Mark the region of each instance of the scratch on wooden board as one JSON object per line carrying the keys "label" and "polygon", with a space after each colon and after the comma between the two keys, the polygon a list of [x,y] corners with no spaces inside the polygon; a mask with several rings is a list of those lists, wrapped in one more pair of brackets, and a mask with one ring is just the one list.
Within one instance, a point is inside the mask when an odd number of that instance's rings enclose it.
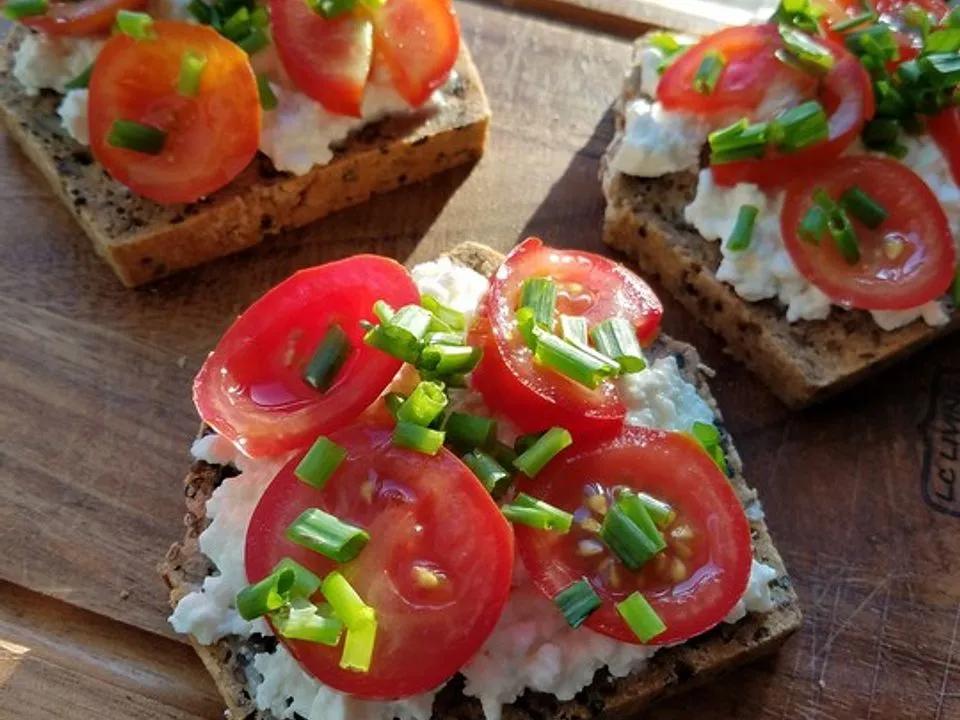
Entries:
{"label": "scratch on wooden board", "polygon": [[887,625],[888,614],[891,598],[891,582],[887,584],[881,616],[880,630],[877,636],[877,642],[874,660],[873,677],[872,675],[866,719],[869,720],[873,715],[874,704],[877,692],[880,675],[880,669],[882,665]]}
{"label": "scratch on wooden board", "polygon": [[939,720],[942,716],[943,708],[945,700],[948,696],[946,692],[958,635],[958,628],[960,628],[960,605],[959,603],[954,618],[950,644],[948,650],[940,688],[937,700],[937,707],[935,716],[935,720]]}
{"label": "scratch on wooden board", "polygon": [[[821,688],[825,687],[825,683],[824,679],[828,665],[829,657],[835,640],[850,626],[853,621],[872,601],[881,590],[887,588],[890,582],[889,578],[883,578],[871,591],[840,624],[836,629],[829,634],[822,648],[822,660],[818,680],[818,684]],[[815,654],[812,661],[816,662],[816,655]]]}

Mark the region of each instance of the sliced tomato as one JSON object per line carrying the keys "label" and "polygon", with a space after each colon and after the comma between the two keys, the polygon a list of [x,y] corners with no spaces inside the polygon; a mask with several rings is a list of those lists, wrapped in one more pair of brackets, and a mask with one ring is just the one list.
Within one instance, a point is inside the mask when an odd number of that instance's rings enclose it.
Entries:
{"label": "sliced tomato", "polygon": [[[247,166],[256,153],[259,142],[261,116],[255,76],[244,51],[209,27],[177,22],[159,21],[152,24],[157,37],[139,41],[120,32],[109,39],[97,57],[90,82],[89,117],[90,144],[94,155],[112,177],[140,195],[160,203],[191,202],[212,193],[229,183]],[[115,120],[135,121],[165,131],[167,140],[160,154],[152,155],[112,146],[106,140]],[[187,50],[206,56],[198,95],[186,98],[176,91],[182,58]]]}
{"label": "sliced tomato", "polygon": [[944,110],[927,120],[927,127],[930,134],[947,160],[955,183],[960,186],[960,108],[955,107]]}
{"label": "sliced tomato", "polygon": [[[889,26],[894,30],[899,48],[899,58],[890,65],[894,67],[901,62],[912,59],[918,55],[923,45],[923,37],[919,30],[913,27],[905,20],[904,11],[907,5],[914,5],[924,10],[934,18],[934,22],[939,22],[949,11],[948,5],[941,0],[877,0],[874,5],[881,22]],[[824,30],[836,39],[842,41],[844,35],[861,30],[863,26],[854,27],[845,33],[832,30],[832,26],[846,19],[857,16],[864,12],[864,5],[861,0],[826,0],[822,3],[817,3],[824,9],[824,17],[822,23]]]}
{"label": "sliced tomato", "polygon": [[[393,699],[433,690],[454,675],[478,650],[494,628],[509,594],[514,555],[513,531],[486,490],[456,456],[444,449],[433,457],[393,446],[389,428],[355,425],[336,432],[329,437],[347,450],[347,456],[321,492],[297,480],[293,472],[301,456],[295,457],[270,484],[258,504],[248,527],[244,557],[248,579],[254,582],[266,576],[281,559],[289,556],[321,576],[337,568],[377,614],[378,630],[370,671],[364,674],[339,668],[342,648],[300,641],[283,641],[302,667],[324,684],[360,698]],[[341,566],[284,538],[284,531],[305,509],[316,507],[367,530],[371,539],[355,560]],[[424,571],[438,581],[435,585],[423,581]]]}
{"label": "sliced tomato", "polygon": [[829,47],[835,58],[835,64],[822,81],[817,92],[817,98],[828,114],[829,136],[827,140],[792,153],[786,153],[771,149],[760,159],[712,165],[711,170],[718,185],[729,186],[744,182],[754,183],[762,187],[780,186],[791,181],[799,174],[810,169],[827,164],[834,160],[858,137],[865,123],[874,113],[874,99],[872,83],[868,74],[857,58],[838,43],[821,38],[820,42]]}
{"label": "sliced tomato", "polygon": [[[194,382],[193,398],[202,419],[252,457],[273,456],[308,445],[319,435],[350,422],[377,398],[401,367],[400,361],[363,343],[360,320],[375,321],[371,306],[381,298],[395,307],[418,302],[419,294],[407,271],[395,261],[378,256],[358,255],[351,258],[300,271],[268,292],[237,318],[205,362]],[[322,393],[303,381],[302,372],[330,327],[338,323],[348,336],[351,350],[331,386]]]}
{"label": "sliced tomato", "polygon": [[269,0],[272,31],[278,54],[286,72],[301,91],[324,106],[330,113],[361,117],[364,90],[370,73],[373,50],[373,24],[365,14],[358,12],[328,19],[313,11],[304,0]]}
{"label": "sliced tomato", "polygon": [[[743,595],[749,578],[752,560],[750,529],[743,510],[729,482],[694,440],[685,435],[644,428],[626,428],[618,438],[590,446],[576,445],[551,462],[534,480],[523,480],[520,489],[575,515],[574,528],[565,535],[516,526],[518,552],[535,585],[550,599],[572,583],[586,577],[604,603],[586,620],[587,627],[625,642],[638,643],[637,638],[620,617],[614,605],[636,591],[642,592],[667,627],[651,644],[674,644],[705,632],[720,622]],[[595,529],[602,519],[590,497],[603,494],[608,507],[622,488],[645,493],[670,504],[677,516],[663,532],[669,546],[636,572],[626,567],[600,543]]]}
{"label": "sliced tomato", "polygon": [[23,24],[49,35],[70,36],[90,35],[109,30],[114,23],[117,13],[121,10],[137,10],[147,5],[147,0],[74,0],[51,2],[45,15],[31,16],[22,19]]}
{"label": "sliced tomato", "polygon": [[662,311],[659,299],[645,282],[619,264],[598,255],[574,250],[559,250],[546,247],[539,238],[528,238],[512,251],[495,275],[471,334],[471,343],[484,349],[482,360],[473,374],[473,384],[491,409],[506,416],[525,432],[539,431],[557,425],[567,428],[576,437],[616,434],[626,412],[612,383],[606,382],[591,390],[553,371],[535,364],[531,353],[516,328],[515,316],[523,280],[533,277],[551,277],[559,286],[557,306],[559,313],[584,316],[592,325],[613,317],[623,317],[635,325],[641,343],[651,342],[658,332]]}
{"label": "sliced tomato", "polygon": [[[727,28],[707,36],[685,52],[665,70],[658,85],[657,97],[666,109],[694,113],[707,118],[749,115],[761,104],[772,86],[783,88],[794,86],[801,95],[810,92],[814,83],[810,76],[779,61],[774,54],[783,44],[776,25],[767,24]],[[708,94],[699,93],[694,88],[694,78],[705,55],[711,52],[719,52],[727,62],[713,91]]]}
{"label": "sliced tomato", "polygon": [[460,39],[459,26],[451,0],[389,0],[373,15],[375,30],[375,42],[378,54],[389,70],[394,86],[403,98],[413,106],[419,106],[445,81],[458,56]]}
{"label": "sliced tomato", "polygon": [[[798,270],[836,303],[848,307],[875,310],[899,310],[917,307],[942,296],[951,283],[956,268],[956,252],[946,216],[936,197],[920,177],[896,160],[871,156],[855,156],[833,166],[802,178],[788,188],[781,217],[781,229],[786,247]],[[853,219],[862,258],[854,265],[846,262],[828,235],[815,245],[799,238],[798,226],[812,205],[814,190],[823,188],[834,201],[852,187],[858,187],[884,207],[889,217],[875,230]]]}

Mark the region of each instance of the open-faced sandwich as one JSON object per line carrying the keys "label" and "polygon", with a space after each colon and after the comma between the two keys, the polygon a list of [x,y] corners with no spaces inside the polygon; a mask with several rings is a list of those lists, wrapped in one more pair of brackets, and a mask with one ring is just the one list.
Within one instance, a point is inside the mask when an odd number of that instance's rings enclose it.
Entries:
{"label": "open-faced sandwich", "polygon": [[937,0],[792,0],[785,0],[770,23],[725,29],[700,39],[655,32],[640,38],[617,110],[617,131],[603,162],[602,178],[607,204],[604,240],[636,259],[707,325],[723,336],[733,352],[790,405],[801,405],[829,394],[957,327],[956,241],[960,228],[960,111],[956,107],[960,77],[960,12]]}
{"label": "open-faced sandwich", "polygon": [[187,535],[169,551],[161,570],[171,590],[173,628],[187,634],[221,689],[232,718],[331,720],[614,717],[628,715],[649,701],[776,648],[801,622],[797,599],[706,385],[694,349],[658,334],[662,306],[645,282],[612,261],[589,253],[555,250],[529,238],[505,258],[482,246],[466,244],[438,260],[407,269],[386,258],[360,256],[301,271],[266,294],[232,324],[197,376],[193,394],[204,425],[186,483]]}
{"label": "open-faced sandwich", "polygon": [[5,15],[17,21],[0,52],[0,116],[125,284],[134,286],[255,244],[265,235],[300,226],[369,197],[479,158],[484,145],[490,111],[477,72],[461,39],[451,0],[8,0]]}

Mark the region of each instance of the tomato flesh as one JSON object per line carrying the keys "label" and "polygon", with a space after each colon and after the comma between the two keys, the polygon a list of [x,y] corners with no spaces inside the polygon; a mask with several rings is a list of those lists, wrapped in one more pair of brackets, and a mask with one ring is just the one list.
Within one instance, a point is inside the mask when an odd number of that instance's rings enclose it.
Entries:
{"label": "tomato flesh", "polygon": [[[908,168],[895,160],[871,156],[848,157],[830,168],[805,176],[788,188],[781,217],[781,230],[786,247],[798,270],[836,303],[846,307],[874,310],[899,310],[917,307],[942,296],[952,281],[956,264],[956,252],[946,216],[937,198],[925,183]],[[851,216],[859,242],[861,259],[853,264],[847,263],[827,233],[817,245],[801,240],[796,229],[813,203],[813,191],[823,188],[834,201],[852,187],[858,187],[879,203],[888,212],[888,218],[876,229],[870,229]]]}
{"label": "tomato flesh", "polygon": [[[748,582],[752,560],[750,530],[743,509],[728,481],[695,441],[682,434],[628,426],[616,440],[572,447],[552,462],[534,479],[521,482],[521,489],[575,515],[574,528],[566,535],[517,526],[518,553],[536,586],[550,599],[572,583],[586,577],[604,603],[586,621],[587,627],[624,642],[638,643],[638,639],[618,614],[615,605],[637,590],[642,593],[666,625],[666,630],[649,644],[662,645],[680,642],[704,632],[721,622],[743,595]],[[604,515],[591,508],[588,498],[597,494],[610,502],[621,487],[644,492],[670,504],[678,516],[664,531],[669,547],[637,571],[630,570],[600,544],[596,530]]]}
{"label": "tomato flesh", "polygon": [[[281,559],[289,556],[322,577],[337,568],[377,614],[378,630],[371,666],[367,674],[340,669],[341,648],[300,641],[282,640],[304,669],[324,684],[360,698],[393,699],[433,690],[454,675],[477,651],[494,628],[509,594],[514,555],[513,532],[495,503],[473,474],[452,454],[443,448],[435,457],[392,446],[390,428],[356,425],[334,432],[329,438],[347,450],[347,456],[321,492],[297,480],[293,472],[301,456],[293,458],[269,485],[252,516],[246,537],[245,556],[247,576],[252,582],[264,578]],[[317,507],[369,532],[371,540],[355,559],[341,566],[284,538],[284,531],[306,508]],[[426,586],[419,578],[424,569],[440,580],[436,586]]]}
{"label": "tomato flesh", "polygon": [[[375,321],[371,306],[381,298],[395,307],[418,302],[419,294],[407,271],[395,261],[378,256],[361,255],[300,271],[267,293],[236,320],[203,365],[194,383],[194,400],[202,419],[252,457],[271,456],[307,446],[319,435],[350,422],[379,396],[400,368],[402,362],[363,343],[360,320]],[[302,378],[303,370],[331,325],[339,324],[348,337],[351,351],[331,386],[324,393],[308,385]]]}
{"label": "tomato flesh", "polygon": [[930,134],[947,160],[954,182],[960,186],[960,109],[954,107],[943,110],[938,114],[927,119],[927,127]]}
{"label": "tomato flesh", "polygon": [[660,301],[646,283],[619,264],[595,254],[546,247],[540,239],[529,238],[516,247],[508,256],[495,275],[471,333],[471,343],[484,349],[483,356],[472,377],[473,387],[483,395],[485,403],[495,412],[505,415],[524,432],[540,431],[556,425],[567,428],[575,438],[615,434],[624,420],[625,409],[612,382],[604,382],[594,391],[536,363],[516,327],[515,316],[524,279],[536,277],[551,277],[558,285],[557,313],[584,316],[593,325],[616,316],[623,317],[635,325],[640,343],[652,342],[658,332],[662,311]]}
{"label": "tomato flesh", "polygon": [[[109,39],[99,54],[90,79],[89,123],[91,151],[112,177],[142,196],[160,203],[190,203],[223,187],[236,177],[254,157],[259,143],[261,114],[255,76],[244,51],[209,27],[176,22],[158,21],[152,25],[157,37],[140,41],[119,32]],[[160,154],[152,155],[110,145],[106,139],[115,120],[128,120],[152,126],[166,132],[166,141]],[[196,97],[185,97],[176,92],[182,57],[189,50],[207,58]]]}
{"label": "tomato flesh", "polygon": [[137,10],[147,5],[147,0],[77,0],[71,1],[50,3],[47,12],[42,15],[26,17],[22,20],[23,24],[49,35],[66,36],[79,36],[90,35],[109,30],[114,23],[117,13],[121,10]]}

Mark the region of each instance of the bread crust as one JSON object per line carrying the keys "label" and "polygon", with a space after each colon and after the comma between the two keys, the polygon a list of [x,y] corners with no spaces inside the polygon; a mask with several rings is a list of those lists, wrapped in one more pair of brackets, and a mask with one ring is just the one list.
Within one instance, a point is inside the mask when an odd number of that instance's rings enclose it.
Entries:
{"label": "bread crust", "polygon": [[608,162],[623,138],[625,104],[641,95],[639,69],[635,64],[625,79],[623,93],[615,104],[616,133],[601,162],[601,178],[606,203],[603,236],[605,243],[629,256],[647,273],[655,275],[686,309],[725,340],[731,354],[755,372],[786,405],[797,408],[822,400],[879,371],[960,327],[960,314],[952,309],[950,323],[934,328],[919,320],[895,331],[883,331],[865,311],[844,311],[835,307],[825,320],[787,322],[783,305],[776,299],[749,303],[715,276],[721,260],[719,244],[705,240],[684,218],[683,211],[696,195],[697,175],[692,172],[673,173],[659,178],[634,178],[613,170]]}
{"label": "bread crust", "polygon": [[[776,650],[802,623],[799,602],[763,520],[750,521],[756,558],[774,567],[779,575],[772,588],[777,607],[771,613],[751,614],[736,624],[721,626],[681,646],[661,650],[639,673],[623,678],[611,678],[605,670],[599,671],[591,684],[570,701],[562,702],[551,696],[529,691],[504,709],[504,720],[586,720],[590,718],[628,718],[652,701],[692,688],[721,672]],[[196,461],[185,479],[185,493],[187,506],[185,539],[171,547],[159,569],[170,590],[171,607],[188,593],[198,588],[213,567],[199,551],[198,537],[206,526],[206,501],[225,476],[225,468]],[[233,636],[206,647],[190,639],[223,695],[230,719],[276,720],[270,713],[256,710],[247,673],[254,650],[250,642]],[[654,356],[674,355],[687,379],[695,383],[700,393],[716,412],[730,469],[730,482],[745,507],[756,500],[756,494],[743,479],[741,459],[723,425],[693,347],[664,337],[653,348]],[[456,679],[439,693],[432,717],[483,720],[479,702],[462,694],[462,685]],[[450,251],[451,258],[486,275],[493,274],[503,257],[488,247],[466,242]]]}
{"label": "bread crust", "polygon": [[308,224],[335,211],[367,201],[370,196],[423,180],[447,169],[476,161],[483,153],[490,116],[489,106],[476,68],[464,43],[450,82],[443,89],[444,102],[435,110],[371,123],[352,134],[335,153],[332,161],[301,176],[278,172],[262,153],[227,187],[196,203],[162,206],[139,197],[108,177],[89,152],[66,135],[55,112],[60,97],[50,92],[29,98],[12,75],[13,54],[28,31],[18,26],[9,33],[0,51],[0,116],[23,151],[33,161],[123,283],[130,287],[147,283],[180,270],[242,250],[271,235]]}

